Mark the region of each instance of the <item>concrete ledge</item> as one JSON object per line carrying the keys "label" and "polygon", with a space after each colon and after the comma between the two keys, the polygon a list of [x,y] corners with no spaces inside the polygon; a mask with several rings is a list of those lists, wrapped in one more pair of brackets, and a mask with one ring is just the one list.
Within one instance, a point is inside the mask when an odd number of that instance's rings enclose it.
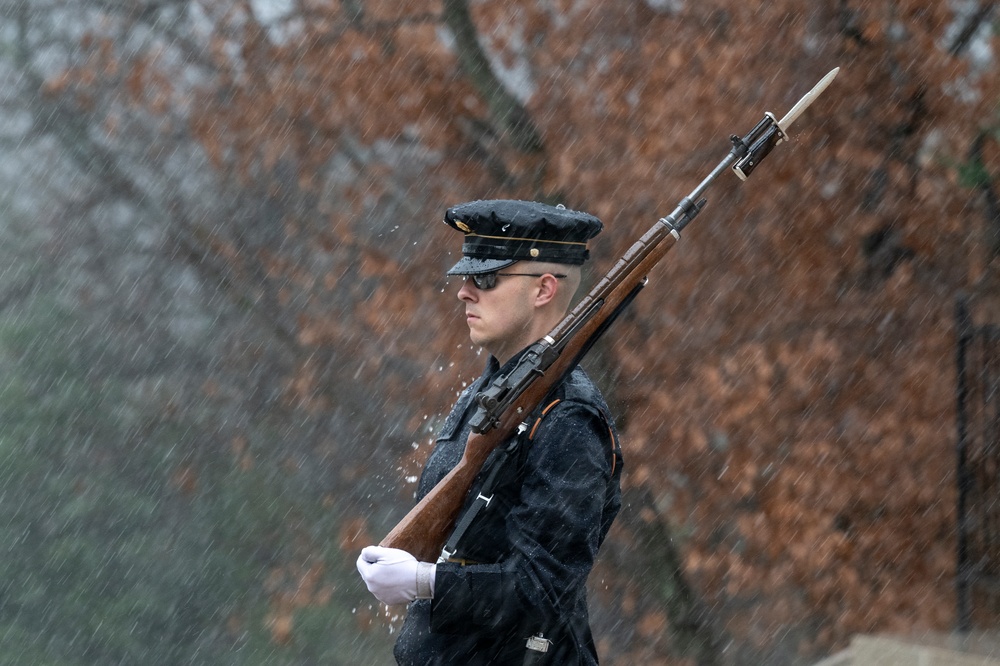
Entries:
{"label": "concrete ledge", "polygon": [[853,666],[851,649],[847,649],[830,656],[813,665],[815,666]]}
{"label": "concrete ledge", "polygon": [[[993,637],[945,635],[941,636],[926,636],[913,639],[885,636],[857,636],[852,639],[850,650],[850,666],[1000,666],[1000,646]],[[840,666],[836,661],[829,666]]]}

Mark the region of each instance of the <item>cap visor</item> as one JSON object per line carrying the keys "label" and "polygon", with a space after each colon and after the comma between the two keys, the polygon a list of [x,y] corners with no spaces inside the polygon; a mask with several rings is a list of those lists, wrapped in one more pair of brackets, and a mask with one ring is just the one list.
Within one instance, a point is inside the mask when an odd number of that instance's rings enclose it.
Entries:
{"label": "cap visor", "polygon": [[498,259],[482,259],[463,256],[463,258],[447,271],[446,275],[452,276],[459,275],[475,275],[493,272],[512,265],[518,260]]}

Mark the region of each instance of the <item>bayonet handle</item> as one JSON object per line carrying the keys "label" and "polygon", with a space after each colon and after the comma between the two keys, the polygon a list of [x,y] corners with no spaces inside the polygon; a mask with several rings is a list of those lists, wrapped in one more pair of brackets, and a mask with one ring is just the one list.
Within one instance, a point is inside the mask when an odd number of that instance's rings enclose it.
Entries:
{"label": "bayonet handle", "polygon": [[[736,161],[732,168],[735,174],[742,180],[746,180],[763,159],[767,157],[776,145],[785,139],[786,135],[772,114],[766,113],[764,118],[758,126],[765,125],[764,131],[757,133],[757,138],[750,143],[746,154]],[[751,134],[755,133],[757,128]]]}

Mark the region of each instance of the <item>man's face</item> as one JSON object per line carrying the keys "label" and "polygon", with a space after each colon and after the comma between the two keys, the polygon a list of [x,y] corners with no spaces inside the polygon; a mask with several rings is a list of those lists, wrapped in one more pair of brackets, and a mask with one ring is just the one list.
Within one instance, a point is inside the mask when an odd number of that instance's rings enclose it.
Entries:
{"label": "man's face", "polygon": [[503,274],[521,272],[516,265],[500,270],[494,288],[486,290],[478,289],[471,278],[466,278],[457,295],[465,305],[466,320],[472,342],[482,347],[492,354],[502,363],[536,339],[534,328],[535,308],[534,304],[538,293],[539,277]]}

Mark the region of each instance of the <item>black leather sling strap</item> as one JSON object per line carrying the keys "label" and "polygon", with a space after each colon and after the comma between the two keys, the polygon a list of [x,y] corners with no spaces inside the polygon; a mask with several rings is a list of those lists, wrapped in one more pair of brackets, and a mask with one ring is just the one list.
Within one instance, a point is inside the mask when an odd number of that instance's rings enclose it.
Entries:
{"label": "black leather sling strap", "polygon": [[493,498],[494,488],[500,472],[505,466],[508,460],[521,443],[523,435],[527,430],[526,424],[522,424],[519,428],[517,434],[498,454],[491,464],[489,472],[476,498],[460,519],[444,547],[438,562],[448,561],[456,552],[460,541],[479,513],[488,506]]}

